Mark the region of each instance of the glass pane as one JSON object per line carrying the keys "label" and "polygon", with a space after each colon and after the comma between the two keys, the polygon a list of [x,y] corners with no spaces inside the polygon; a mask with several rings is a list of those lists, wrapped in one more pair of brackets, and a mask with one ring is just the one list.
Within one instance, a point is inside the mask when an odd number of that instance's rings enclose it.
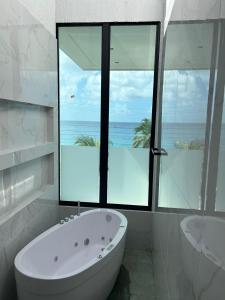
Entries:
{"label": "glass pane", "polygon": [[100,134],[100,114],[101,92],[101,26],[83,27],[63,27],[59,28],[59,63],[60,85],[60,122],[61,170],[61,199],[70,201],[99,202],[99,156]]}
{"label": "glass pane", "polygon": [[160,167],[159,195],[158,206],[161,207],[191,209],[201,209],[201,203],[202,168],[205,142],[205,136],[207,112],[209,83],[210,67],[213,31],[213,23],[182,23],[168,25],[167,35],[165,57],[162,109],[162,121],[161,144],[168,152],[168,156],[161,158]]}
{"label": "glass pane", "polygon": [[109,125],[109,159],[108,164],[109,168],[108,179],[108,203],[124,204],[129,205],[148,205],[149,162],[149,150],[152,108],[153,82],[156,32],[156,26],[146,25],[133,25],[131,26],[111,26],[111,33],[110,70],[110,90]]}

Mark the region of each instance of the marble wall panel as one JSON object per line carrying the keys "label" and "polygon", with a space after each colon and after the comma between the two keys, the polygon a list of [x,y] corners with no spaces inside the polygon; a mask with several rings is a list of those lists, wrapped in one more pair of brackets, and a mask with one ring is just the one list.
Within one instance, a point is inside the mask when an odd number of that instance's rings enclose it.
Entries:
{"label": "marble wall panel", "polygon": [[45,201],[38,199],[23,209],[19,212],[12,218],[0,226],[0,264],[1,268],[0,277],[0,299],[5,300],[17,300],[16,291],[16,285],[14,275],[14,259],[17,253],[29,242],[39,234],[41,233],[51,226],[58,222],[58,207],[57,202],[53,202]]}
{"label": "marble wall panel", "polygon": [[221,4],[221,0],[187,0],[189,1],[183,0],[176,0],[174,6],[170,21],[194,20],[218,19],[220,16]]}
{"label": "marble wall panel", "polygon": [[53,132],[51,128],[52,121],[51,114],[51,109],[36,105],[32,105],[21,103],[9,101],[0,101],[0,152],[4,151],[8,151],[18,149],[23,149],[29,147],[37,146],[43,144],[53,141]]}
{"label": "marble wall panel", "polygon": [[57,90],[57,67],[56,40],[45,28],[42,24],[37,21],[18,1],[14,0],[5,1],[1,0],[0,37],[0,66],[1,70],[0,77],[0,99],[18,100],[56,106]]}
{"label": "marble wall panel", "polygon": [[45,27],[51,34],[55,36],[55,0],[37,0],[39,1],[33,0],[19,0],[19,1],[33,16],[39,20],[41,24],[45,26]]}
{"label": "marble wall panel", "polygon": [[53,177],[51,173],[51,166],[52,160],[49,155],[48,155],[17,166],[15,167],[3,170],[0,173],[0,218],[4,218],[5,216],[10,214],[16,207],[25,204],[33,199],[33,196],[49,185],[53,183]]}
{"label": "marble wall panel", "polygon": [[[185,272],[185,268],[183,260],[182,249],[181,222],[185,217],[185,215],[165,213],[153,213],[153,261],[155,281],[156,293],[159,300],[195,300],[194,296],[192,292],[192,287],[191,282],[187,278]],[[190,263],[194,263],[191,260]]]}
{"label": "marble wall panel", "polygon": [[[52,7],[43,2],[39,10],[37,8],[37,1],[31,1],[21,4],[18,0],[0,1],[0,70],[0,149],[1,161],[3,161],[5,153],[37,146],[37,151],[33,148],[35,154],[44,149],[40,147],[48,142],[57,143],[58,138],[57,127],[57,55],[56,40],[53,33],[55,24]],[[0,170],[0,295],[0,299],[9,300],[16,300],[16,289],[13,268],[14,259],[19,250],[40,233],[58,221],[58,159],[57,146],[53,149],[53,153],[35,159],[11,168]],[[44,6],[49,11],[42,15]],[[51,18],[46,17],[51,10]],[[52,186],[45,191],[47,185]],[[49,25],[52,29],[45,29]]]}
{"label": "marble wall panel", "polygon": [[60,0],[56,0],[56,22],[101,22],[132,21],[136,22],[141,21],[155,21],[162,20],[163,16],[164,4],[164,0],[141,0],[137,1],[133,0],[125,1],[127,0],[92,0],[94,1],[84,0],[81,1],[77,0],[66,0],[62,1]]}

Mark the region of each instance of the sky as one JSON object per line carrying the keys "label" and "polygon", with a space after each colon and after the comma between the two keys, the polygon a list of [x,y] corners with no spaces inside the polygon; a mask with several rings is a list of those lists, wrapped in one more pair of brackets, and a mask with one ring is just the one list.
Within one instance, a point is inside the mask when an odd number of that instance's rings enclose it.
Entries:
{"label": "sky", "polygon": [[[201,70],[193,71],[176,71],[165,71],[164,76],[163,107],[163,122],[180,123],[205,123],[208,97],[208,88],[209,72]],[[64,52],[60,50],[60,106],[61,120],[86,121],[100,121],[101,75],[100,71],[85,71],[79,68]],[[153,71],[110,71],[110,122],[139,122],[143,119],[151,116],[153,85]]]}

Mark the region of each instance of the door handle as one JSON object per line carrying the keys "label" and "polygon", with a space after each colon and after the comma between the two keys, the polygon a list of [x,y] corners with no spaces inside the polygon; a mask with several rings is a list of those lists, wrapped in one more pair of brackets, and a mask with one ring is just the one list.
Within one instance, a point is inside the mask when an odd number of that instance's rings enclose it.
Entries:
{"label": "door handle", "polygon": [[166,156],[168,155],[167,151],[163,148],[158,149],[160,148],[151,148],[151,151],[154,156],[163,156],[161,155]]}

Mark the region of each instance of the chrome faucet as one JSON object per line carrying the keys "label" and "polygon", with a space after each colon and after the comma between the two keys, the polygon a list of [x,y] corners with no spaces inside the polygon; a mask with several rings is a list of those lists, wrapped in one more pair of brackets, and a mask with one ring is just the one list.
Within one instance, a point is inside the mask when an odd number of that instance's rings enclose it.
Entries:
{"label": "chrome faucet", "polygon": [[80,216],[80,201],[78,201],[77,210],[77,216]]}

